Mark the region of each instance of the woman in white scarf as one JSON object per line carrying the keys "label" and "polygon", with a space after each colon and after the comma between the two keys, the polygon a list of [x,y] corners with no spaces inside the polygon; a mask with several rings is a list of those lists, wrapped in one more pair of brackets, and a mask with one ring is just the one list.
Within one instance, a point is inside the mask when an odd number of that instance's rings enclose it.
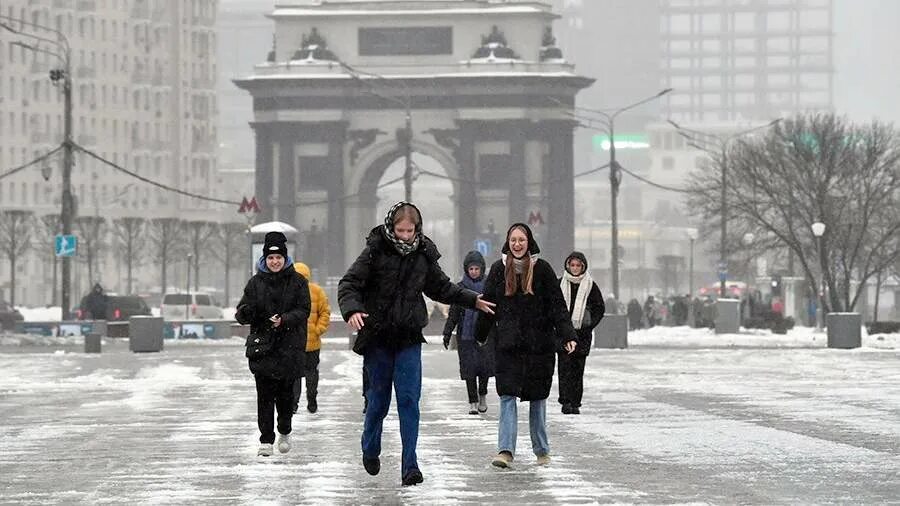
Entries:
{"label": "woman in white scarf", "polygon": [[587,260],[583,253],[575,251],[568,256],[565,262],[565,268],[560,279],[560,286],[578,338],[578,343],[574,353],[558,352],[559,387],[559,402],[562,406],[562,414],[579,414],[583,392],[583,378],[586,359],[591,349],[593,329],[604,316],[605,308],[601,291],[592,279],[587,267]]}

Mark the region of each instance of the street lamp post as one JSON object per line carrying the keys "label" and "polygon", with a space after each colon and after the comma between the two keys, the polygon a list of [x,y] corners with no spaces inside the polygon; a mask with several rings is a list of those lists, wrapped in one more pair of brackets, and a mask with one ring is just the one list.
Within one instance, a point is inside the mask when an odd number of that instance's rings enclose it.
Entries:
{"label": "street lamp post", "polygon": [[821,222],[816,222],[811,225],[811,228],[816,240],[817,252],[819,259],[821,274],[820,287],[818,290],[818,301],[816,309],[816,330],[820,332],[823,328],[823,309],[825,289],[825,264],[822,253],[822,237],[826,229],[826,225]]}
{"label": "street lamp post", "polygon": [[758,130],[767,129],[779,123],[783,118],[777,118],[764,125],[747,129],[724,137],[709,133],[685,128],[670,119],[668,123],[674,127],[680,135],[689,141],[688,145],[712,155],[717,158],[720,166],[720,257],[719,261],[720,281],[720,298],[726,298],[727,260],[726,246],[727,226],[727,179],[728,149],[731,142]]}
{"label": "street lamp post", "polygon": [[609,138],[609,146],[610,160],[608,165],[609,169],[609,178],[611,190],[611,263],[612,293],[616,298],[621,297],[619,286],[619,254],[617,199],[621,182],[621,167],[616,159],[615,132],[615,118],[622,113],[661,97],[672,91],[672,88],[667,88],[652,96],[618,109],[611,113],[600,110],[586,109],[582,110],[601,116],[607,134]]}
{"label": "street lamp post", "polygon": [[689,253],[689,295],[693,300],[694,294],[694,244],[698,236],[698,231],[694,228],[689,228],[687,231],[687,235],[689,239],[690,246]]}
{"label": "street lamp post", "polygon": [[[71,52],[68,40],[62,32],[46,26],[28,22],[0,14],[0,19],[54,33],[59,40],[55,40],[24,32],[0,21],[0,26],[10,32],[36,40],[36,44],[30,44],[19,41],[13,43],[34,52],[42,52],[56,57],[63,64],[63,69],[51,71],[50,77],[53,82],[62,81],[64,105],[64,130],[61,208],[61,234],[66,235],[72,234],[72,223],[74,212],[71,185],[71,175],[73,164],[72,119],[73,114],[71,68]],[[70,319],[71,277],[71,256],[62,256],[61,289],[61,304],[62,320]],[[56,46],[56,52],[45,49],[39,46],[41,42]]]}

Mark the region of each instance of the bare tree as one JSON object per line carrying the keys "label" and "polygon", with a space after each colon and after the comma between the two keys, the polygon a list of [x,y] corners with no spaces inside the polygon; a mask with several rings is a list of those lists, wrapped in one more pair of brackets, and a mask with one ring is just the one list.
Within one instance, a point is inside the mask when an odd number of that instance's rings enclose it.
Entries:
{"label": "bare tree", "polygon": [[40,221],[44,235],[47,239],[45,242],[50,259],[53,265],[52,278],[52,286],[51,305],[55,306],[57,303],[58,278],[57,278],[59,259],[56,255],[55,250],[55,236],[62,233],[61,220],[59,213],[54,213],[41,216]]}
{"label": "bare tree", "polygon": [[6,256],[9,262],[10,270],[10,305],[15,305],[16,281],[16,262],[31,246],[31,236],[33,229],[33,213],[29,211],[17,210],[5,210],[0,213],[0,249]]}
{"label": "bare tree", "polygon": [[151,252],[153,259],[161,268],[161,291],[164,295],[167,289],[167,266],[171,258],[181,253],[182,247],[182,237],[184,229],[183,222],[176,218],[156,218],[151,220],[148,225],[149,231],[149,237],[152,245]]}
{"label": "bare tree", "polygon": [[189,269],[193,267],[194,275],[194,290],[199,291],[199,272],[201,253],[202,250],[210,247],[209,240],[215,231],[215,223],[207,221],[198,221],[190,221],[185,224],[188,237],[188,246],[192,255],[191,263],[194,264],[188,266]]}
{"label": "bare tree", "polygon": [[127,268],[127,294],[133,294],[133,267],[141,263],[144,252],[144,245],[146,241],[145,229],[147,222],[145,219],[138,217],[126,217],[114,220],[114,232],[118,245],[123,248],[122,252],[125,256],[125,260]]}
{"label": "bare tree", "polygon": [[85,252],[85,258],[88,269],[88,278],[89,284],[100,281],[98,272],[95,279],[95,269],[99,271],[99,261],[100,251],[105,249],[106,243],[106,218],[99,216],[77,216],[74,221],[82,247],[80,249]]}
{"label": "bare tree", "polygon": [[[824,303],[826,311],[845,311],[854,308],[868,281],[900,259],[900,137],[891,127],[878,123],[855,125],[831,114],[800,115],[775,127],[762,137],[737,143],[709,166],[694,173],[689,186],[697,189],[688,197],[688,207],[698,218],[717,222],[721,212],[718,195],[722,187],[720,178],[722,163],[727,167],[726,187],[731,249],[739,249],[741,235],[750,231],[761,239],[753,243],[757,249],[786,245],[796,258],[812,286],[819,287],[822,277],[829,293]],[[818,244],[811,230],[811,223],[824,222],[827,230]]]}
{"label": "bare tree", "polygon": [[223,263],[225,287],[224,295],[225,299],[224,303],[229,305],[230,297],[230,273],[231,267],[249,255],[249,249],[247,237],[248,230],[245,223],[233,222],[217,224],[215,229],[213,255]]}

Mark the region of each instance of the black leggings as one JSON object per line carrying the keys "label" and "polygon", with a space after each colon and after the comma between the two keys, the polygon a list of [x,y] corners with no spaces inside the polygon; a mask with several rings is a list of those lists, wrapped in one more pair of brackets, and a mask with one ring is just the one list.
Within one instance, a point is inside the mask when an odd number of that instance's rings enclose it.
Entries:
{"label": "black leggings", "polygon": [[476,389],[476,381],[474,378],[465,380],[466,382],[468,397],[470,403],[474,403],[478,402],[478,395],[487,395],[487,388],[489,377],[487,376],[479,376],[477,379],[477,392]]}

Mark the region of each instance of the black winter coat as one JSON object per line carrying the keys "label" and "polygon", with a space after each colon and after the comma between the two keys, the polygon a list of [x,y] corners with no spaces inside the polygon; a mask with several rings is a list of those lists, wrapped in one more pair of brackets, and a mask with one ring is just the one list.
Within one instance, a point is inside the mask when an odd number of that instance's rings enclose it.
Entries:
{"label": "black winter coat", "polygon": [[[582,320],[582,327],[575,330],[578,339],[578,343],[573,355],[585,356],[589,355],[592,344],[593,334],[593,330],[600,322],[605,314],[605,305],[601,291],[594,281],[586,301],[585,313]],[[569,309],[570,320],[574,307],[574,303],[577,293],[578,285],[574,285],[570,282],[568,283],[570,291],[570,305]],[[561,285],[562,281],[560,278],[559,282]],[[566,353],[564,350],[560,353]]]}
{"label": "black winter coat", "polygon": [[534,295],[526,295],[520,291],[510,297],[505,295],[505,267],[502,260],[495,261],[486,280],[483,299],[497,304],[494,315],[480,314],[476,326],[476,340],[484,343],[490,331],[494,329],[495,349],[495,375],[498,395],[514,395],[525,401],[545,399],[549,397],[556,360],[555,351],[565,343],[577,338],[556,276],[550,264],[539,258],[533,266],[532,289]]}
{"label": "black winter coat", "polygon": [[369,315],[358,335],[354,351],[363,355],[366,346],[375,345],[397,349],[426,342],[421,331],[429,323],[423,293],[433,300],[447,304],[457,304],[474,309],[478,294],[453,284],[437,262],[441,255],[432,241],[423,235],[418,249],[406,255],[401,255],[385,236],[382,225],[373,229],[367,239],[365,248],[340,281],[338,288],[338,303],[345,322],[355,313],[362,312]]}
{"label": "black winter coat", "polygon": [[[278,336],[278,341],[272,353],[260,359],[248,361],[252,374],[279,379],[299,378],[303,375],[307,334],[307,323],[311,304],[307,280],[295,272],[292,264],[288,263],[282,270],[276,273],[260,271],[249,280],[237,308],[236,319],[240,324],[249,324],[252,332],[272,332]],[[268,318],[276,314],[281,315],[282,323],[279,328],[273,328]]]}

